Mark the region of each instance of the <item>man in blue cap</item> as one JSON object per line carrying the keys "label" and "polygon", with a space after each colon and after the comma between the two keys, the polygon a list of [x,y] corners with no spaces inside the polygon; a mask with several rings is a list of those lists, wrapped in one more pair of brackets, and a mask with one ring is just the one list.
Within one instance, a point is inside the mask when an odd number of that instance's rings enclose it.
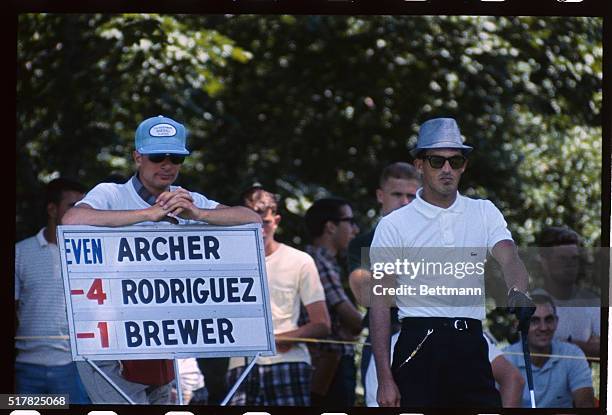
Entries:
{"label": "man in blue cap", "polygon": [[473,148],[463,144],[457,122],[451,118],[435,118],[423,123],[419,132],[417,144],[411,153],[415,158],[414,165],[422,176],[422,185],[412,203],[394,211],[382,218],[376,229],[370,253],[374,276],[394,283],[386,284],[403,290],[387,291],[397,303],[402,327],[400,336],[394,351],[392,368],[390,363],[388,294],[386,299],[382,289],[373,290],[370,324],[378,381],[377,400],[380,406],[429,407],[501,407],[501,402],[492,374],[481,322],[485,318],[484,297],[484,263],[489,252],[499,263],[510,291],[508,303],[523,323],[528,322],[535,307],[526,294],[528,287],[528,276],[502,214],[490,201],[470,199],[457,192],[459,181],[467,165],[467,156]]}
{"label": "man in blue cap", "polygon": [[[236,225],[248,223],[261,223],[260,215],[247,208],[239,206],[233,207],[224,206],[197,193],[172,185],[177,178],[183,161],[190,152],[185,148],[187,132],[183,125],[162,115],[144,120],[136,130],[133,156],[138,172],[124,184],[108,183],[97,184],[87,195],[65,214],[62,223],[66,225],[91,225],[112,227],[149,224],[166,221],[180,225],[205,222],[216,225]],[[137,361],[99,361],[98,366],[135,402],[141,404],[170,404],[171,383],[174,378],[172,360],[141,360]],[[104,379],[87,364],[79,364],[78,368],[92,403],[126,403],[124,398]]]}

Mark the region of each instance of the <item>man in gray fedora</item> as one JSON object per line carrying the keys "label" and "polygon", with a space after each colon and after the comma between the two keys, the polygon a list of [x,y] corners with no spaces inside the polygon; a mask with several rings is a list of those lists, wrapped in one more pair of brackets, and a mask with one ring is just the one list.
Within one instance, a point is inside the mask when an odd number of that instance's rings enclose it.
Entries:
{"label": "man in gray fedora", "polygon": [[[456,121],[451,118],[434,118],[421,125],[416,146],[412,151],[415,167],[422,176],[422,185],[412,203],[394,211],[381,219],[375,233],[370,252],[372,266],[382,281],[391,279],[395,284],[386,284],[404,289],[393,293],[399,310],[398,314],[402,327],[400,337],[394,349],[393,363],[390,367],[388,300],[381,289],[373,290],[370,318],[370,326],[378,380],[377,400],[380,406],[424,407],[498,407],[502,405],[492,374],[488,356],[488,347],[482,333],[481,321],[485,318],[484,295],[484,263],[489,253],[499,262],[509,289],[508,305],[513,308],[521,322],[528,321],[535,308],[526,294],[528,287],[528,276],[501,212],[490,201],[467,198],[458,192],[459,181],[468,164],[467,156],[473,148],[463,143]],[[394,266],[409,263],[422,268],[414,268]]]}

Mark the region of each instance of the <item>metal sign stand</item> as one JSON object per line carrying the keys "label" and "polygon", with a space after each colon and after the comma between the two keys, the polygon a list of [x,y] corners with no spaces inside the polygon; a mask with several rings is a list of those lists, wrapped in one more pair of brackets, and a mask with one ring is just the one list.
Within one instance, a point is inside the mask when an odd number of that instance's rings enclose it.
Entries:
{"label": "metal sign stand", "polygon": [[[129,404],[133,405],[137,404],[117,385],[90,359],[84,358],[87,363],[89,364],[126,400]],[[178,399],[178,405],[184,405],[184,399],[182,391],[182,386],[181,384],[179,367],[177,358],[173,359],[174,364],[175,378],[177,395]]]}
{"label": "metal sign stand", "polygon": [[129,404],[134,405],[136,404],[126,393],[121,390],[121,388],[112,381],[94,362],[84,357],[84,360],[92,366],[110,385],[126,400]]}
{"label": "metal sign stand", "polygon": [[248,375],[256,363],[257,359],[260,355],[259,351],[253,356],[252,360],[238,379],[221,403],[220,406],[226,406],[231,398],[235,393],[243,381]]}
{"label": "metal sign stand", "polygon": [[175,379],[176,384],[176,388],[178,400],[178,405],[184,405],[183,398],[182,388],[179,369],[178,359],[176,357],[173,359],[174,363]]}

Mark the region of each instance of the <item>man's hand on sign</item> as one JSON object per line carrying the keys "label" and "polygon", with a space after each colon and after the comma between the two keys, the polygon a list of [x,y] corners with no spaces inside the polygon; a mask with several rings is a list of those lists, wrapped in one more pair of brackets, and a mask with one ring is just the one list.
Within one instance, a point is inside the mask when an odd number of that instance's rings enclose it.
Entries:
{"label": "man's hand on sign", "polygon": [[170,213],[158,204],[155,204],[145,210],[147,213],[148,221],[154,222],[158,222],[165,219],[168,215]]}
{"label": "man's hand on sign", "polygon": [[185,219],[199,220],[199,208],[193,203],[193,199],[187,190],[180,188],[173,191],[168,191],[159,195],[155,204],[161,206],[165,211],[168,216],[179,216]]}

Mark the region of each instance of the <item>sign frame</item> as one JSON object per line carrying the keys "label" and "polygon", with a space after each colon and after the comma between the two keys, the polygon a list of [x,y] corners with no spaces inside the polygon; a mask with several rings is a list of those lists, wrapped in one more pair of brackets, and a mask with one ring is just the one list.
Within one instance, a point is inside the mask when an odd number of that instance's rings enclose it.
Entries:
{"label": "sign frame", "polygon": [[[69,326],[69,337],[73,361],[120,360],[173,359],[193,357],[198,358],[259,356],[270,356],[276,354],[274,331],[271,315],[270,295],[268,287],[262,231],[260,224],[249,224],[233,226],[193,225],[154,224],[156,225],[135,225],[123,227],[102,227],[86,225],[63,225],[57,227],[57,237],[60,254],[61,271]],[[265,347],[257,346],[239,346],[227,350],[227,345],[216,345],[215,350],[203,350],[203,346],[190,346],[191,350],[185,352],[177,351],[162,352],[158,351],[139,351],[132,353],[119,352],[105,353],[80,351],[76,337],[75,312],[71,290],[71,273],[68,268],[66,247],[65,240],[72,235],[92,234],[104,237],[131,236],[141,236],[164,233],[175,235],[193,233],[194,231],[207,234],[232,233],[237,232],[241,234],[252,233],[256,249],[256,273],[259,278],[259,282],[255,284],[261,293],[261,307],[264,315],[256,318],[263,318],[265,330]],[[202,265],[203,271],[210,272],[210,265]],[[193,303],[190,307],[202,306]],[[223,270],[231,273],[231,268]],[[224,317],[220,313],[219,318]]]}

